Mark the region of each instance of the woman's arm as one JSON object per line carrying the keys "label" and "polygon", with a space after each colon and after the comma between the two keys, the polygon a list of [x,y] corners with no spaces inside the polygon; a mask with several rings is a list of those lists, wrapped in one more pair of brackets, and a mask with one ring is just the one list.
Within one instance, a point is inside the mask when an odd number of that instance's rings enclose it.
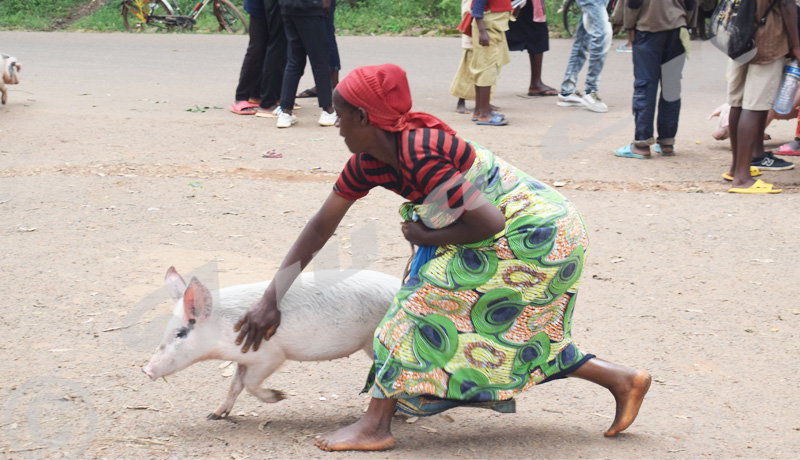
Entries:
{"label": "woman's arm", "polygon": [[291,285],[316,254],[325,244],[333,234],[344,216],[354,202],[341,197],[332,191],[319,210],[308,222],[288,252],[276,274],[260,300],[250,307],[249,311],[235,324],[234,331],[239,333],[236,340],[236,345],[242,345],[243,354],[251,349],[257,352],[262,340],[267,340],[274,334],[280,323],[280,315],[279,304]]}
{"label": "woman's arm", "polygon": [[412,243],[419,246],[438,246],[450,244],[466,244],[473,243],[487,239],[502,231],[505,226],[505,218],[502,212],[484,197],[480,197],[478,205],[463,213],[453,225],[440,229],[430,229],[420,222],[403,222],[402,231],[405,238]]}

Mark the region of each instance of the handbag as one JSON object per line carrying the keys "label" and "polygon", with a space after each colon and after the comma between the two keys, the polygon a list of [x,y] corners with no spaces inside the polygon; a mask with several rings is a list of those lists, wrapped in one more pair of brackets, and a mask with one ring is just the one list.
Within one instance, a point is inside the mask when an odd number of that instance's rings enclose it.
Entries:
{"label": "handbag", "polygon": [[457,30],[463,34],[472,37],[472,17],[470,12],[465,12],[461,21],[457,28]]}
{"label": "handbag", "polygon": [[709,30],[710,41],[719,49],[727,54],[730,58],[739,63],[746,63],[753,59],[757,52],[755,44],[755,36],[758,29],[765,24],[768,16],[776,5],[778,0],[772,0],[763,17],[756,21],[757,0],[722,0],[712,15]]}

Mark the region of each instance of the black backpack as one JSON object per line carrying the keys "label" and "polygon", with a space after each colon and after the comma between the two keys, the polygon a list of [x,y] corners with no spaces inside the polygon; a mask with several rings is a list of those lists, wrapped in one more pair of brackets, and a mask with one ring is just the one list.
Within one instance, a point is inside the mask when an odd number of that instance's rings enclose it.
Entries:
{"label": "black backpack", "polygon": [[722,0],[712,15],[709,30],[710,41],[718,48],[734,60],[741,63],[749,62],[756,55],[755,36],[758,28],[765,24],[768,16],[779,0],[772,0],[763,17],[756,21],[757,0]]}

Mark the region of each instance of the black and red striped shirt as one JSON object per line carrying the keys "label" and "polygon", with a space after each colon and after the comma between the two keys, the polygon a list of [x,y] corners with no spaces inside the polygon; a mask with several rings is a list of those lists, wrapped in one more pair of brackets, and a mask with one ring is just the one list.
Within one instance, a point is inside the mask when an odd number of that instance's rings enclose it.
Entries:
{"label": "black and red striped shirt", "polygon": [[370,189],[380,186],[392,191],[417,204],[434,201],[443,203],[446,198],[449,209],[457,209],[470,204],[476,199],[479,192],[461,175],[471,168],[475,155],[473,147],[463,139],[440,130],[427,128],[399,132],[397,138],[400,173],[390,166],[367,153],[353,154],[334,185],[334,192],[346,199],[354,201],[367,195]]}

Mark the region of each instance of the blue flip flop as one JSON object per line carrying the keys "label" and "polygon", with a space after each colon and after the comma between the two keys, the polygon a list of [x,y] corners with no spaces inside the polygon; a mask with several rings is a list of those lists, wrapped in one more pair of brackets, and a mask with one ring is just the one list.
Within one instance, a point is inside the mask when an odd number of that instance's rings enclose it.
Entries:
{"label": "blue flip flop", "polygon": [[[500,119],[505,119],[505,115],[498,112],[492,111],[493,119],[495,115],[500,117]],[[472,121],[475,122],[479,121],[478,120],[478,118],[476,117],[472,117]]]}
{"label": "blue flip flop", "polygon": [[508,124],[508,120],[505,120],[501,114],[494,113],[490,121],[476,121],[477,126],[478,125],[501,126]]}
{"label": "blue flip flop", "polygon": [[654,151],[658,154],[662,156],[675,156],[676,154],[674,147],[675,146],[672,146],[673,150],[672,152],[668,152],[668,153],[663,152],[660,144],[656,144],[654,147]]}
{"label": "blue flip flop", "polygon": [[633,152],[631,148],[631,144],[628,144],[614,151],[615,156],[628,158],[641,159],[646,159],[650,158],[650,155],[644,155],[638,154]]}

